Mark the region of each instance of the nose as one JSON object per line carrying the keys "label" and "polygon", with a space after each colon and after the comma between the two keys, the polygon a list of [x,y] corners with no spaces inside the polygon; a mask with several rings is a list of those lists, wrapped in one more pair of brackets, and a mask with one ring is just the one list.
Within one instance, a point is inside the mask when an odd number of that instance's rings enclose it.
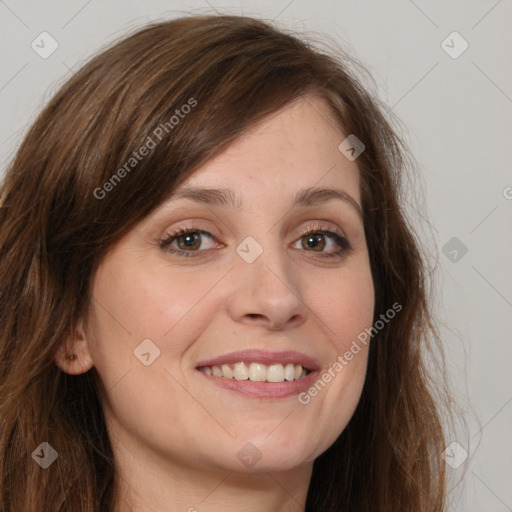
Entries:
{"label": "nose", "polygon": [[233,272],[233,286],[228,301],[229,311],[234,321],[253,326],[262,326],[270,330],[279,330],[292,327],[297,327],[306,321],[308,309],[303,300],[300,280],[300,276],[293,273],[293,268],[287,261],[288,256],[282,246],[277,242],[265,243],[263,251],[251,264],[242,258]]}

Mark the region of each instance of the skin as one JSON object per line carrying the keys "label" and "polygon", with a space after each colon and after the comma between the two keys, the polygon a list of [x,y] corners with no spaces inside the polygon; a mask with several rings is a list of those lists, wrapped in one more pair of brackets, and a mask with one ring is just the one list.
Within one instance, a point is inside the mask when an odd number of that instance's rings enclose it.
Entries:
{"label": "skin", "polygon": [[[342,189],[361,205],[358,167],[339,152],[338,145],[345,138],[324,100],[310,96],[292,103],[246,132],[221,154],[196,171],[183,185],[227,187],[237,190],[243,201],[242,209],[200,204],[184,198],[162,204],[124,237],[104,258],[93,280],[93,301],[88,317],[82,320],[57,357],[57,364],[69,374],[79,374],[93,368],[99,380],[108,429],[120,477],[121,498],[115,511],[233,511],[243,509],[247,511],[303,511],[314,459],[324,452],[346,427],[359,401],[366,373],[368,346],[364,347],[306,406],[295,397],[272,399],[250,398],[213,384],[195,368],[198,362],[236,350],[256,348],[274,351],[295,350],[314,357],[321,365],[320,377],[348,350],[358,334],[373,324],[374,292],[362,219],[351,203],[337,199],[305,208],[291,208],[291,199],[299,189],[313,186]],[[201,228],[212,234],[200,236],[200,256],[187,258],[174,255],[159,246],[159,240],[181,227]],[[319,236],[320,248],[309,248],[302,230],[312,224],[328,230],[339,229],[351,244],[351,251],[330,259],[320,256],[339,249],[333,238]],[[249,265],[234,250],[249,235],[263,248],[263,253]],[[160,356],[147,367],[132,352],[147,337],[160,349]],[[255,444],[262,458],[249,468],[236,455],[247,442]],[[171,244],[175,249],[187,247],[182,239]],[[78,356],[74,362],[64,356],[72,352]]]}

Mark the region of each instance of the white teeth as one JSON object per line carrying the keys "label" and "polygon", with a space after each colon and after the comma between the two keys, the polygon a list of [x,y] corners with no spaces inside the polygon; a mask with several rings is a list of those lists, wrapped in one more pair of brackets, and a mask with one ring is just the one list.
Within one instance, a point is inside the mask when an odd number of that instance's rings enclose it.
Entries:
{"label": "white teeth", "polygon": [[261,382],[267,380],[267,373],[265,365],[252,362],[249,367],[249,379],[254,382]]}
{"label": "white teeth", "polygon": [[223,364],[221,368],[222,368],[222,376],[226,378],[233,378],[234,374],[232,369],[227,364]]}
{"label": "white teeth", "polygon": [[299,380],[305,377],[309,373],[300,365],[296,365],[289,363],[285,365],[281,364],[276,364],[266,365],[261,363],[253,362],[247,365],[243,361],[232,365],[224,364],[220,366],[205,366],[200,369],[203,373],[217,377],[240,380],[249,380],[253,382],[270,382],[277,383],[285,381]]}
{"label": "white teeth", "polygon": [[268,367],[267,372],[267,379],[265,379],[269,382],[284,382],[285,372],[282,364],[273,364]]}
{"label": "white teeth", "polygon": [[287,381],[291,381],[294,380],[295,376],[295,369],[293,364],[290,363],[286,365],[284,369],[284,377]]}
{"label": "white teeth", "polygon": [[249,378],[249,374],[248,369],[243,362],[239,363],[236,363],[234,367],[234,378],[237,380],[246,380]]}

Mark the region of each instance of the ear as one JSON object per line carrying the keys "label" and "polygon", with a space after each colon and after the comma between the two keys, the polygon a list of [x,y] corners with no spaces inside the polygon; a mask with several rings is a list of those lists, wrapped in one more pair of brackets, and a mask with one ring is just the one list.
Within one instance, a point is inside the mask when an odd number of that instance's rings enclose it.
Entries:
{"label": "ear", "polygon": [[55,355],[55,361],[58,367],[66,373],[76,375],[84,373],[91,369],[94,365],[90,352],[82,320],[80,320],[73,333],[64,337],[57,348]]}

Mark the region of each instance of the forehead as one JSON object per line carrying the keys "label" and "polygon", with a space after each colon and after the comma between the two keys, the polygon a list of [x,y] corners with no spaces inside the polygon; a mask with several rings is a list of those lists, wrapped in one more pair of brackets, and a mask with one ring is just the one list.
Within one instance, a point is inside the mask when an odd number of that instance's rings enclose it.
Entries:
{"label": "forehead", "polygon": [[175,193],[186,187],[230,188],[239,191],[234,199],[240,204],[243,196],[254,197],[262,195],[274,197],[295,196],[298,190],[313,187],[331,187],[342,188],[359,202],[359,172],[356,163],[348,160],[337,148],[346,136],[326,101],[315,96],[307,96],[289,104],[281,110],[265,118],[240,136],[221,153],[197,170],[182,183]]}

